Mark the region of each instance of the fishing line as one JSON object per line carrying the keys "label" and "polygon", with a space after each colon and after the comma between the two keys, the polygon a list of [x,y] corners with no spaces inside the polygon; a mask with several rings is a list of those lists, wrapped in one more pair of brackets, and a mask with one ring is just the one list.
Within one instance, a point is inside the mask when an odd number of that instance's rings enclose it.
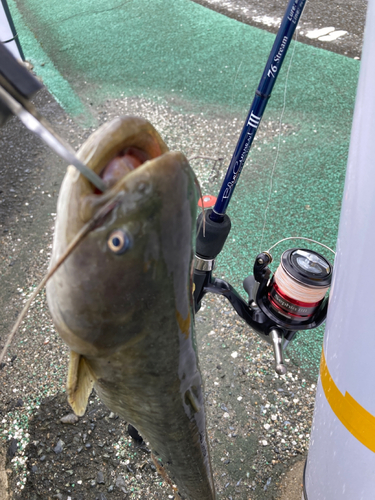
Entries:
{"label": "fishing line", "polygon": [[298,37],[298,32],[296,31],[295,41],[294,42],[293,49],[287,72],[284,90],[284,99],[282,111],[280,116],[279,125],[279,133],[278,144],[277,148],[276,155],[271,173],[270,180],[270,185],[267,203],[264,214],[264,219],[261,238],[259,252],[261,252],[267,220],[267,215],[270,204],[272,194],[273,184],[273,179],[279,155],[280,147],[281,143],[282,127],[282,121],[284,114],[286,106],[286,99],[287,87],[291,65],[293,60]]}
{"label": "fishing line", "polygon": [[16,34],[16,35],[12,37],[12,38],[5,41],[0,42],[4,44],[5,44],[15,40],[18,38],[18,34]]}
{"label": "fishing line", "polygon": [[201,206],[202,220],[197,229],[196,235],[198,235],[203,225],[203,236],[205,236],[205,225],[206,221],[205,220],[203,195],[201,189],[198,178],[197,177],[193,171],[194,177],[194,181],[197,188],[199,192],[199,197],[201,201]]}
{"label": "fishing line", "polygon": [[329,285],[324,287],[316,288],[310,288],[305,285],[307,284],[300,284],[295,280],[290,277],[282,266],[279,266],[274,274],[274,279],[277,285],[278,289],[285,293],[289,297],[291,297],[296,300],[304,303],[316,303],[322,300],[329,288]]}
{"label": "fishing line", "polygon": [[196,159],[204,159],[216,162],[217,161],[225,159],[221,157],[215,158],[216,157],[200,156],[195,156],[188,158],[188,160],[189,162]]}
{"label": "fishing line", "polygon": [[20,325],[24,319],[32,303],[36,297],[43,288],[47,282],[60,267],[76,247],[88,233],[98,225],[102,219],[120,203],[125,194],[124,192],[120,192],[102,207],[98,211],[81,229],[72,240],[63,254],[56,263],[47,273],[38,285],[26,303],[18,317],[5,343],[0,355],[0,364],[2,363],[8,348],[12,341]]}
{"label": "fishing line", "polygon": [[290,237],[284,238],[280,240],[272,246],[267,250],[267,253],[270,253],[270,251],[281,243],[288,240],[293,240],[298,239],[307,241],[315,243],[325,248],[330,251],[335,255],[336,255],[336,252],[332,249],[324,244],[313,239],[305,237],[301,237],[297,236],[295,237]]}

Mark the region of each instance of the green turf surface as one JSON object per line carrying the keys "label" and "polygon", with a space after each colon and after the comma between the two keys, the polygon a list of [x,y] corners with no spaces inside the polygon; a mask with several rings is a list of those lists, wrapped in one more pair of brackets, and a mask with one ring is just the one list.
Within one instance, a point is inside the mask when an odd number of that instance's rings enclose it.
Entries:
{"label": "green turf surface", "polygon": [[[89,116],[90,110],[107,99],[135,95],[167,99],[183,110],[205,113],[208,117],[213,110],[225,116],[237,112],[242,122],[253,97],[274,39],[274,35],[240,23],[187,0],[164,1],[160,0],[108,0],[104,3],[97,0],[50,2],[46,0],[12,0],[10,5],[25,53],[48,88],[70,114]],[[262,250],[284,237],[300,235],[316,239],[334,247],[336,240],[352,115],[360,62],[298,43],[292,44],[263,119],[276,122],[282,113],[287,79],[284,120],[289,129],[280,137],[280,152],[273,180],[271,201],[267,213],[267,222],[263,235],[263,223],[270,187],[270,176],[279,142],[279,137],[270,137],[266,144],[252,150],[229,209],[234,227],[224,251],[220,257],[217,272],[240,288],[242,280],[250,271],[263,237]],[[317,373],[322,336],[321,332],[300,334],[291,348],[292,356],[313,373]],[[289,73],[288,66],[293,53],[293,59]]]}

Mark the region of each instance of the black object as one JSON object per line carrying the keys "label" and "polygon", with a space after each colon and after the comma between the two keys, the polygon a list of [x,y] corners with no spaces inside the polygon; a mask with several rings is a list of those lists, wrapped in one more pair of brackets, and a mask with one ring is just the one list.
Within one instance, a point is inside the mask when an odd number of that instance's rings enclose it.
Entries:
{"label": "black object", "polygon": [[18,447],[18,440],[14,438],[12,438],[9,442],[7,453],[9,460],[13,459],[16,454]]}
{"label": "black object", "polygon": [[[43,87],[43,86],[23,65],[18,62],[4,44],[0,42],[0,85],[6,89],[14,98],[20,102],[29,100],[35,93]],[[7,106],[0,100],[0,125],[1,127],[12,114]]]}
{"label": "black object", "polygon": [[212,210],[207,210],[202,214],[200,212],[197,221],[196,254],[202,266],[200,268],[196,263],[194,271],[194,281],[195,289],[194,293],[195,311],[197,312],[200,308],[201,301],[206,292],[203,290],[210,283],[211,277],[211,270],[208,272],[204,265],[213,266],[214,260],[221,251],[224,245],[231,228],[231,220],[226,214],[221,222],[215,222],[210,217]]}
{"label": "black object", "polygon": [[128,432],[132,439],[139,443],[143,442],[143,438],[140,435],[135,427],[130,424],[128,426]]}
{"label": "black object", "polygon": [[200,212],[197,222],[197,227],[198,231],[196,243],[196,254],[204,259],[215,259],[222,249],[224,245],[231,228],[231,223],[230,218],[226,215],[224,217],[222,222],[214,222],[210,217],[212,210],[206,210],[204,213],[205,221],[203,225],[203,214]]}
{"label": "black object", "polygon": [[11,112],[5,104],[0,100],[0,127],[4,125],[7,120],[12,114]]}
{"label": "black object", "polygon": [[0,43],[0,75],[4,77],[7,82],[22,96],[28,99],[36,92],[42,88],[42,84],[21,64],[17,61],[8,49],[7,49],[3,43]]}

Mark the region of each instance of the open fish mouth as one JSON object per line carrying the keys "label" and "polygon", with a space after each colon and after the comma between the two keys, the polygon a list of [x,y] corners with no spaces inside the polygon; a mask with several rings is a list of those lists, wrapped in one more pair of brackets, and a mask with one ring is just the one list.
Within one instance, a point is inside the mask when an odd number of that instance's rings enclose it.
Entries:
{"label": "open fish mouth", "polygon": [[72,184],[69,189],[71,198],[79,199],[79,204],[76,208],[80,214],[81,223],[86,223],[93,215],[97,209],[113,197],[115,193],[122,189],[124,178],[136,173],[138,177],[144,173],[144,167],[147,163],[146,171],[149,168],[156,168],[162,164],[160,162],[152,163],[170,150],[154,128],[148,121],[138,117],[130,116],[117,118],[101,127],[90,136],[77,153],[78,158],[103,179],[108,188],[103,194],[73,167],[69,167],[66,182]]}
{"label": "open fish mouth", "polygon": [[135,169],[147,161],[151,159],[148,153],[136,147],[128,147],[122,151],[105,166],[100,175],[107,187],[112,187],[116,182]]}
{"label": "open fish mouth", "polygon": [[[92,134],[79,151],[78,155],[82,161],[85,161],[86,165],[102,178],[108,187],[111,187],[126,175],[145,163],[158,157],[169,151],[168,148],[158,133],[149,122],[141,118],[132,116],[124,116],[126,117],[117,118],[101,127],[97,131]],[[94,191],[93,185],[91,190]],[[95,193],[99,194],[99,190]]]}

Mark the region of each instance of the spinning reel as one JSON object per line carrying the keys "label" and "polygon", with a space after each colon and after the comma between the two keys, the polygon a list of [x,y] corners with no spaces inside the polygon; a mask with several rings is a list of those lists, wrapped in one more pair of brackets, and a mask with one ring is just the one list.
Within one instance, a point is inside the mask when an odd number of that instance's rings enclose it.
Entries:
{"label": "spinning reel", "polygon": [[[332,267],[326,258],[314,251],[302,248],[293,248],[282,253],[280,264],[274,275],[269,268],[273,258],[269,252],[262,252],[255,259],[253,273],[244,280],[243,286],[249,298],[247,303],[230,284],[223,280],[212,276],[214,261],[213,255],[220,252],[226,238],[223,234],[218,236],[217,232],[210,232],[212,223],[208,222],[204,239],[200,230],[197,239],[197,253],[195,262],[194,281],[196,285],[195,294],[195,310],[199,310],[202,298],[208,292],[223,295],[229,300],[236,311],[261,338],[273,346],[275,358],[275,371],[282,376],[287,371],[283,361],[283,351],[298,331],[315,328],[324,322],[327,314],[328,302],[328,292],[332,277]],[[229,233],[230,224],[229,217],[222,227],[223,231]],[[210,211],[206,211],[206,220],[210,221],[209,216]],[[206,254],[205,258],[201,257],[199,251]]]}
{"label": "spinning reel", "polygon": [[[256,294],[255,302],[263,312],[275,322],[287,329],[297,327],[297,329],[308,329],[317,327],[326,318],[327,302],[324,298],[331,282],[332,270],[331,266],[325,258],[316,252],[304,249],[291,249],[283,253],[280,265],[273,276],[267,265],[273,261],[269,253],[262,253],[257,256],[254,266],[254,281],[259,284]],[[248,277],[243,284],[250,297],[252,291],[250,281]]]}
{"label": "spinning reel", "polygon": [[265,251],[256,257],[254,265],[254,275],[250,276],[244,280],[244,288],[249,296],[250,315],[253,321],[252,328],[265,340],[273,345],[276,362],[275,371],[280,374],[284,374],[286,369],[283,363],[281,343],[283,338],[285,339],[283,350],[294,337],[297,331],[315,328],[324,322],[327,314],[328,302],[327,292],[331,283],[332,273],[332,265],[320,254],[311,250],[295,248],[285,251],[282,255],[280,264],[273,276],[268,266],[272,261],[271,255]]}

